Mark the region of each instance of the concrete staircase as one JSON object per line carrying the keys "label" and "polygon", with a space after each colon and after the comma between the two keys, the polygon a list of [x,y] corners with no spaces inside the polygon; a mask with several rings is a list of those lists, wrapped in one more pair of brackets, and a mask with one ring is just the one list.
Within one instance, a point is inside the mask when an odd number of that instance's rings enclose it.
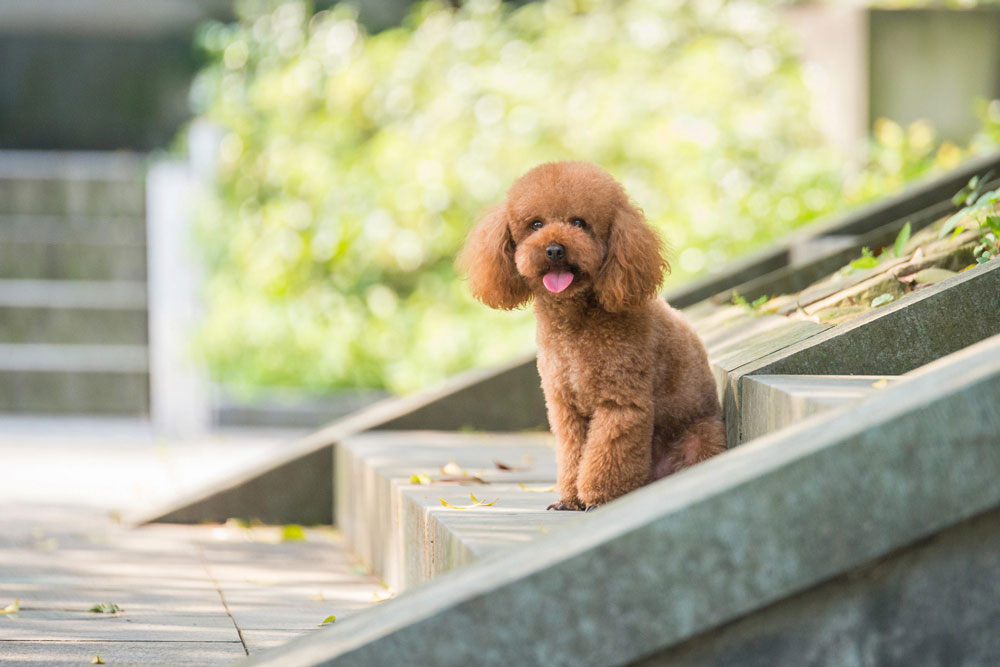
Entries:
{"label": "concrete staircase", "polygon": [[[834,287],[822,280],[868,247],[890,243],[908,220],[917,233],[951,211],[950,197],[972,175],[1000,165],[1000,154],[901,196],[807,230],[737,266],[666,297],[684,311],[706,343],[727,417],[731,451],[586,514],[545,512],[556,476],[550,435],[536,431],[543,404],[533,359],[463,376],[421,394],[373,406],[284,449],[269,462],[141,519],[190,522],[234,516],[277,522],[334,520],[350,548],[398,594],[397,598],[252,660],[267,665],[475,664],[604,665],[992,664],[1000,660],[1000,640],[992,628],[1000,612],[1000,409],[1000,262],[991,261],[834,325],[801,315],[813,305],[876,277],[872,272],[849,276]],[[793,306],[766,314],[728,303],[733,288],[751,300],[760,294],[794,294]]]}
{"label": "concrete staircase", "polygon": [[140,158],[121,154],[0,152],[0,413],[147,415],[149,398],[147,339],[144,171]]}

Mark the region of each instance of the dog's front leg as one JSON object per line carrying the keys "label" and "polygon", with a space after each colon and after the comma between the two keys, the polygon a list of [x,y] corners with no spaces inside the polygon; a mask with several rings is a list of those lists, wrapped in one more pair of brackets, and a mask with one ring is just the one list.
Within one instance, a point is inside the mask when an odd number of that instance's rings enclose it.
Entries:
{"label": "dog's front leg", "polygon": [[568,510],[578,510],[584,508],[577,495],[577,482],[579,466],[587,432],[587,420],[574,409],[563,396],[556,394],[547,399],[548,414],[551,427],[556,436],[557,488],[560,494],[560,501],[551,505],[547,509]]}
{"label": "dog's front leg", "polygon": [[591,419],[577,481],[577,495],[587,509],[604,504],[641,486],[648,481],[651,468],[651,444],[653,428],[653,417],[652,406],[620,405],[605,401],[595,412]]}

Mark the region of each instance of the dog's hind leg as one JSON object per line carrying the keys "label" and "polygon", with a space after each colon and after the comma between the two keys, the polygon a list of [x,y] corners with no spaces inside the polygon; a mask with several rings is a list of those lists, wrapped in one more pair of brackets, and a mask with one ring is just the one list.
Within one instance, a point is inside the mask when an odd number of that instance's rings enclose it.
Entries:
{"label": "dog's hind leg", "polygon": [[687,428],[683,434],[659,453],[654,460],[650,478],[651,482],[700,462],[725,451],[726,447],[725,423],[719,418],[710,418],[696,422]]}

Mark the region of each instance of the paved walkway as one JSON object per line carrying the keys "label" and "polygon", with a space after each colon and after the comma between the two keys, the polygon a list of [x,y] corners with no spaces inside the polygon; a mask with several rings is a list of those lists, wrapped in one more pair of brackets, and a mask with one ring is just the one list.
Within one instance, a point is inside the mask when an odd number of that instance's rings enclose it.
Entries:
{"label": "paved walkway", "polygon": [[[385,596],[385,589],[344,551],[339,534],[328,528],[306,528],[303,540],[288,541],[297,531],[280,527],[225,525],[174,526],[158,525],[129,529],[121,524],[120,516],[154,507],[171,497],[258,460],[280,445],[282,437],[248,437],[238,434],[183,445],[158,442],[134,425],[81,423],[53,425],[0,420],[0,610],[18,600],[18,612],[0,615],[0,664],[90,664],[96,653],[107,664],[210,664],[231,661],[314,629],[330,614],[340,618]],[[119,612],[97,613],[88,610],[101,603],[117,605]]]}

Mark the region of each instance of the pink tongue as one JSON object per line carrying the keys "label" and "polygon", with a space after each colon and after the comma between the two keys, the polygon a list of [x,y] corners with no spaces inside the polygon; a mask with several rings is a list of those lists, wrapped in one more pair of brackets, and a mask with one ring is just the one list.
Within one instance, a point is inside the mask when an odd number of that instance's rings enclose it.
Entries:
{"label": "pink tongue", "polygon": [[543,275],[543,284],[550,292],[557,293],[561,292],[567,288],[572,282],[574,278],[573,274],[569,272],[551,272]]}

